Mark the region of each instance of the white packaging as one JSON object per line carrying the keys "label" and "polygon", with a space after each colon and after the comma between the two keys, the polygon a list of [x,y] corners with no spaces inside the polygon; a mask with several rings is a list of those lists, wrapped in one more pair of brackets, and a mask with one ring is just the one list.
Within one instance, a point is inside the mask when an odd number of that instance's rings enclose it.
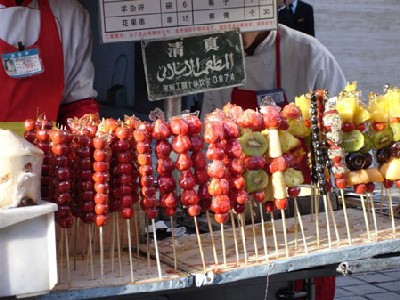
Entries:
{"label": "white packaging", "polygon": [[0,210],[0,297],[11,296],[24,297],[48,292],[54,287],[58,280],[57,274],[56,246],[54,212],[57,210],[57,205],[53,203],[42,202],[38,205]]}
{"label": "white packaging", "polygon": [[19,203],[29,199],[29,202],[37,203],[41,198],[41,170],[43,159],[43,151],[33,145],[10,130],[0,130],[0,209],[17,207]]}

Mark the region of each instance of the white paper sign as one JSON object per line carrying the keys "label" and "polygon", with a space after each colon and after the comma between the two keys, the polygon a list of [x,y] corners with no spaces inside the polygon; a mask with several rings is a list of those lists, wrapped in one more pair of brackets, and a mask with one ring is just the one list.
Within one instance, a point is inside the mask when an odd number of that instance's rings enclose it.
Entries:
{"label": "white paper sign", "polygon": [[106,0],[99,0],[101,35],[103,42],[132,41],[137,41],[179,37],[196,34],[203,34],[218,31],[225,31],[240,28],[241,32],[277,29],[277,11],[276,0],[132,0],[128,1]]}

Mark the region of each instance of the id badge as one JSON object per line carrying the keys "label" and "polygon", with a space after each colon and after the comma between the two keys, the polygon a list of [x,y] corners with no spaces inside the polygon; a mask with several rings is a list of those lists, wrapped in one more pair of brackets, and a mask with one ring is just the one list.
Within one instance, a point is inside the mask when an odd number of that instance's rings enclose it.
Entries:
{"label": "id badge", "polygon": [[269,104],[276,104],[277,106],[284,107],[287,103],[285,93],[283,89],[279,88],[278,89],[264,90],[256,92],[258,106],[261,106],[266,104],[264,103],[269,101]]}
{"label": "id badge", "polygon": [[40,58],[38,48],[14,52],[2,54],[2,61],[5,72],[12,78],[23,78],[42,73],[44,70],[41,59]]}

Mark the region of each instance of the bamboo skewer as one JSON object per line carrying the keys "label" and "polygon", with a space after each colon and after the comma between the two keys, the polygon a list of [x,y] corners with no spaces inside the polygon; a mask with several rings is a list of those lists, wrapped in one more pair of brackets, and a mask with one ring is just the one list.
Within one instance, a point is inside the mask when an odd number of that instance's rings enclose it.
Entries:
{"label": "bamboo skewer", "polygon": [[77,235],[79,222],[79,218],[76,218],[74,224],[74,242],[73,259],[73,270],[76,270],[76,265],[77,247]]}
{"label": "bamboo skewer", "polygon": [[365,195],[361,194],[360,197],[361,202],[364,216],[365,225],[366,225],[368,241],[371,241],[370,231],[369,227],[368,218],[366,210],[366,208],[364,196]]}
{"label": "bamboo skewer", "polygon": [[174,270],[177,271],[177,255],[176,251],[175,234],[173,218],[174,217],[170,216],[171,227],[172,239],[173,254],[174,260]]}
{"label": "bamboo skewer", "polygon": [[104,250],[103,245],[104,247],[103,240],[103,227],[99,227],[99,231],[100,249],[100,274],[101,282],[103,285],[104,281]]}
{"label": "bamboo skewer", "polygon": [[220,230],[222,246],[223,254],[223,259],[224,265],[226,268],[227,263],[226,254],[226,249],[224,233],[224,226],[222,222],[221,224],[221,230]]}
{"label": "bamboo skewer", "polygon": [[273,233],[274,244],[275,248],[275,253],[277,259],[279,255],[279,250],[277,238],[275,222],[274,216],[273,212],[270,212],[270,216],[271,222]]}
{"label": "bamboo skewer", "polygon": [[156,261],[158,273],[159,279],[162,279],[162,275],[160,261],[158,247],[157,240],[156,229],[155,220],[151,218],[152,222],[153,234],[155,250],[156,254]]}
{"label": "bamboo skewer", "polygon": [[[320,246],[320,238],[319,219],[319,211],[320,207],[319,194],[317,191],[317,188],[314,184],[313,187],[314,192],[315,210],[315,224],[316,228],[317,244],[318,249]],[[330,234],[328,238],[330,239]]]}
{"label": "bamboo skewer", "polygon": [[134,224],[135,228],[136,242],[136,249],[137,257],[138,267],[139,269],[140,261],[140,248],[139,231],[138,219],[139,217],[138,208],[140,207],[136,206],[134,210]]}
{"label": "bamboo skewer", "polygon": [[71,279],[70,265],[69,248],[68,235],[66,227],[64,230],[65,232],[65,245],[66,257],[67,271],[68,281],[72,280]]}
{"label": "bamboo skewer", "polygon": [[242,241],[244,254],[245,262],[246,265],[248,263],[247,252],[246,241],[245,228],[243,220],[243,214],[239,214],[238,216],[237,214],[238,221],[239,227],[240,225]]}
{"label": "bamboo skewer", "polygon": [[114,213],[113,217],[112,228],[112,237],[110,253],[111,265],[111,271],[114,272],[114,268],[115,264],[114,260],[115,252],[115,241],[117,233],[116,230],[116,216]]}
{"label": "bamboo skewer", "polygon": [[209,211],[206,211],[207,222],[208,224],[210,235],[212,245],[214,260],[215,264],[218,265],[218,258],[216,250],[215,242],[214,238],[214,234],[211,222],[210,214]]}
{"label": "bamboo skewer", "polygon": [[329,195],[329,193],[327,193],[327,198],[328,208],[330,212],[334,227],[335,234],[338,245],[340,242],[340,240],[338,228],[337,226],[335,217],[332,206],[331,199]]}
{"label": "bamboo skewer", "polygon": [[196,233],[199,249],[204,272],[206,273],[206,267],[204,254],[201,239],[198,224],[196,215],[194,218],[195,224]]}
{"label": "bamboo skewer", "polygon": [[58,255],[60,262],[60,281],[63,281],[63,276],[64,260],[63,256],[64,240],[64,234],[65,234],[64,230],[61,229],[60,232],[60,240],[59,244]]}
{"label": "bamboo skewer", "polygon": [[286,258],[290,257],[289,256],[288,244],[287,231],[286,221],[285,210],[281,210],[281,214],[282,222],[284,237],[285,248]]}
{"label": "bamboo skewer", "polygon": [[86,274],[87,265],[90,263],[91,279],[92,280],[94,280],[94,275],[93,256],[93,249],[92,245],[93,235],[94,226],[95,225],[91,224],[87,226],[88,238],[88,247],[86,257],[86,261],[84,274]]}
{"label": "bamboo skewer", "polygon": [[328,204],[328,200],[326,195],[323,195],[324,206],[325,210],[326,220],[327,233],[328,239],[328,245],[329,249],[332,249],[332,244],[331,237],[330,226],[329,213]]}
{"label": "bamboo skewer", "polygon": [[372,213],[373,220],[375,232],[376,238],[377,241],[378,239],[378,231],[377,222],[375,206],[372,194],[370,192],[367,197],[369,196],[370,204],[371,209]]}
{"label": "bamboo skewer", "polygon": [[302,235],[303,242],[304,248],[304,252],[307,253],[308,253],[308,248],[306,239],[304,231],[304,228],[300,212],[298,206],[297,197],[294,197],[294,202],[295,210],[297,213],[297,217],[299,222],[300,228]]}
{"label": "bamboo skewer", "polygon": [[127,228],[128,244],[129,262],[130,266],[130,270],[131,282],[134,282],[133,266],[132,257],[132,249],[131,234],[131,230],[130,219],[127,219],[126,221]]}
{"label": "bamboo skewer", "polygon": [[341,196],[342,200],[342,205],[345,221],[346,228],[347,232],[348,240],[349,245],[352,245],[352,241],[350,229],[349,222],[348,218],[346,205],[345,200],[346,202],[344,195],[343,189],[340,189]]}
{"label": "bamboo skewer", "polygon": [[114,217],[116,221],[116,228],[117,232],[115,233],[117,237],[117,249],[118,253],[119,271],[119,276],[121,277],[123,276],[122,271],[122,266],[121,249],[120,234],[118,217],[117,213],[114,213]]}
{"label": "bamboo skewer", "polygon": [[149,224],[147,216],[145,216],[146,232],[146,238],[147,242],[146,246],[147,264],[147,273],[150,274],[150,243],[149,228]]}
{"label": "bamboo skewer", "polygon": [[232,211],[230,211],[230,216],[232,229],[234,240],[235,250],[236,256],[236,260],[238,266],[239,264],[239,256],[238,243],[236,231],[235,221],[234,216]]}
{"label": "bamboo skewer", "polygon": [[261,203],[259,203],[259,207],[261,220],[262,232],[263,245],[265,258],[266,261],[269,261],[268,255],[267,242],[266,238],[265,225],[263,211],[263,207]]}
{"label": "bamboo skewer", "polygon": [[[294,207],[294,215],[293,217],[294,221],[293,225],[294,229],[294,244],[295,250],[298,250],[298,219],[297,215],[298,216],[297,212],[298,208],[295,204]],[[293,197],[293,202],[295,202],[296,197]]]}
{"label": "bamboo skewer", "polygon": [[255,228],[254,215],[253,204],[250,200],[249,204],[250,208],[251,221],[252,225],[253,238],[253,242],[255,251],[255,255],[257,259],[258,257],[258,247],[256,235]]}
{"label": "bamboo skewer", "polygon": [[392,232],[394,235],[396,231],[395,226],[394,212],[393,207],[393,201],[391,191],[391,189],[387,189],[387,193],[389,202],[389,211],[391,219],[392,225]]}

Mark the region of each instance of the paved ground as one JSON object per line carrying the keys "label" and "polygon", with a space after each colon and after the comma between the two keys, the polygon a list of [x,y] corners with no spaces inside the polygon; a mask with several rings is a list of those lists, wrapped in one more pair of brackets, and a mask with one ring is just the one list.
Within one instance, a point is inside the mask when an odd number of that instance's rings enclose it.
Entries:
{"label": "paved ground", "polygon": [[392,270],[380,271],[349,276],[341,276],[336,278],[336,294],[335,299],[340,300],[359,300],[363,299],[374,300],[400,300],[400,269],[394,269]]}

